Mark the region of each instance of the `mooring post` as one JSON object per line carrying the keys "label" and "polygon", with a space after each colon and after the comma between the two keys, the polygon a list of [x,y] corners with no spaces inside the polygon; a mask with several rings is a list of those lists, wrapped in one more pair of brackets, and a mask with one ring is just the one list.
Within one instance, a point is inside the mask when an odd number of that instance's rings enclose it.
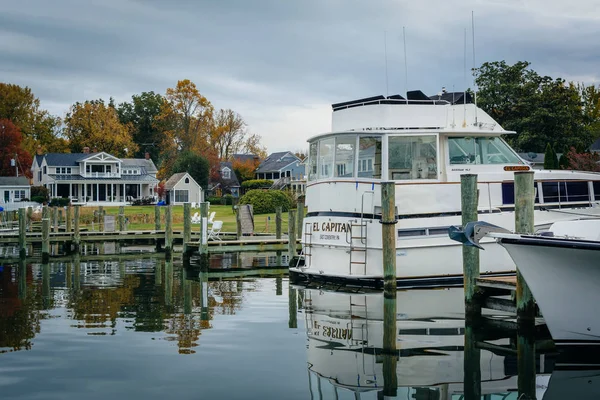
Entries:
{"label": "mooring post", "polygon": [[32,224],[33,208],[31,207],[27,207],[27,228],[28,232],[30,232],[34,229],[32,229]]}
{"label": "mooring post", "polygon": [[297,328],[297,290],[290,285],[288,285],[288,306],[289,312],[288,327],[292,329]]}
{"label": "mooring post", "polygon": [[58,222],[58,207],[54,206],[52,209],[52,220],[53,232],[58,232],[59,225]]}
{"label": "mooring post", "polygon": [[464,390],[465,400],[477,399],[478,400],[481,398],[481,351],[476,344],[477,340],[476,329],[473,319],[465,321],[464,348],[464,357],[463,361],[464,375]]}
{"label": "mooring post", "polygon": [[[397,222],[395,212],[395,184],[391,181],[387,181],[381,183],[381,193],[382,215],[381,221],[382,227],[383,264],[384,290],[388,295],[396,296],[397,281],[396,274],[396,231],[395,226]],[[367,228],[360,226],[361,230]]]}
{"label": "mooring post", "polygon": [[283,280],[283,276],[279,276],[275,278],[276,288],[276,296],[281,296],[282,294]]}
{"label": "mooring post", "polygon": [[172,205],[167,205],[165,209],[165,248],[166,258],[170,260],[172,257],[173,233],[172,228]]}
{"label": "mooring post", "polygon": [[[463,259],[463,263],[465,307],[465,313],[467,317],[475,317],[481,314],[481,305],[477,303],[476,294],[476,281],[480,274],[480,268],[479,251],[476,247],[463,245],[462,249]],[[477,178],[477,174],[463,174],[461,177],[461,204],[462,222],[463,228],[468,222],[478,221],[478,201]]]}
{"label": "mooring post", "polygon": [[[534,234],[534,202],[535,198],[534,185],[534,171],[522,171],[520,172],[515,172],[514,180],[515,192],[515,232],[521,234]],[[535,318],[535,305],[533,297],[530,290],[517,267],[517,287],[516,291],[517,311],[517,320],[531,320]]]}
{"label": "mooring post", "polygon": [[125,207],[123,206],[119,206],[118,217],[118,228],[120,232],[122,232],[126,230],[125,227]]}
{"label": "mooring post", "polygon": [[297,200],[297,222],[296,226],[297,228],[297,237],[301,239],[303,227],[304,213],[304,198],[303,196],[299,196]]}
{"label": "mooring post", "polygon": [[49,258],[50,241],[49,239],[50,229],[49,208],[44,205],[42,213],[42,263],[47,263]]}
{"label": "mooring post", "polygon": [[104,232],[104,211],[102,206],[99,206],[98,209],[98,222],[99,230],[100,232]]}
{"label": "mooring post", "polygon": [[172,304],[173,292],[173,283],[174,279],[173,274],[173,264],[172,259],[165,259],[165,288],[164,292],[165,298],[165,303],[168,307]]}
{"label": "mooring post", "polygon": [[288,212],[288,257],[289,255],[288,265],[291,265],[293,259],[297,254],[297,250],[295,222],[295,210],[290,209]]}
{"label": "mooring post", "polygon": [[26,256],[26,210],[23,208],[19,208],[18,212],[19,220],[19,236],[18,240],[19,250],[19,255],[23,260]]}
{"label": "mooring post", "polygon": [[81,239],[80,234],[80,207],[81,206],[78,205],[74,206],[74,231],[73,235],[74,245],[74,252],[79,253]]}
{"label": "mooring post", "polygon": [[241,205],[238,205],[236,213],[236,234],[237,240],[241,240],[243,235],[242,230],[242,224],[241,209]]}
{"label": "mooring post", "polygon": [[26,299],[27,295],[27,266],[25,257],[19,259],[18,282],[18,298],[22,300]]}
{"label": "mooring post", "polygon": [[184,255],[188,255],[188,243],[191,239],[191,203],[183,203],[183,217],[184,221],[183,240],[183,251]]}
{"label": "mooring post", "polygon": [[201,202],[200,205],[200,216],[201,220],[200,229],[200,237],[199,254],[208,254],[208,244],[207,246],[208,240],[208,202]]}
{"label": "mooring post", "polygon": [[[188,268],[182,268],[183,281],[184,303],[184,315],[191,315],[193,306],[192,289],[192,282],[188,276]],[[185,205],[190,203],[184,203]]]}
{"label": "mooring post", "polygon": [[72,206],[70,203],[66,208],[66,232],[68,233],[72,232],[72,214],[73,216],[72,210]]}
{"label": "mooring post", "polygon": [[160,221],[161,215],[160,206],[156,205],[158,206],[155,206],[154,211],[155,217],[154,215],[155,225],[155,230],[157,231],[161,230],[161,219]]}
{"label": "mooring post", "polygon": [[275,222],[276,228],[276,239],[281,239],[282,235],[282,208],[283,207],[279,206],[275,208],[277,209],[276,210]]}

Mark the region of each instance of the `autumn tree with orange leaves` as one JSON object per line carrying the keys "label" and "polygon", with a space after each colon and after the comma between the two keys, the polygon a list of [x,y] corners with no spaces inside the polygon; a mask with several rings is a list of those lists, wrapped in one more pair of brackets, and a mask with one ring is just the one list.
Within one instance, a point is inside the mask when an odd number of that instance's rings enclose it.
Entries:
{"label": "autumn tree with orange leaves", "polygon": [[23,137],[19,129],[8,119],[0,119],[0,149],[3,149],[0,152],[0,176],[16,176],[16,167],[11,165],[11,160],[16,158],[16,165],[19,171],[19,175],[23,175],[31,177],[30,167],[32,164],[32,158],[30,154],[21,147],[22,143]]}

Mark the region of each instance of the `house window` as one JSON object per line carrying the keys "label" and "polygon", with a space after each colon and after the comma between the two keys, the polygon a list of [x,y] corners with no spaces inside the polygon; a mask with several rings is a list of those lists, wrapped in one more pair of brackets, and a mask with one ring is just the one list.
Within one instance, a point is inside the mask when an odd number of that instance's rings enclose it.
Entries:
{"label": "house window", "polygon": [[42,177],[42,171],[38,171],[38,181],[40,181],[41,183]]}
{"label": "house window", "polygon": [[90,165],[86,165],[86,173],[90,173],[91,169],[90,170]]}
{"label": "house window", "polygon": [[188,202],[189,196],[188,194],[188,190],[175,190],[175,202],[177,203],[184,202]]}
{"label": "house window", "polygon": [[185,179],[185,184],[189,184],[190,182],[189,178],[187,176]]}
{"label": "house window", "polygon": [[15,190],[14,193],[14,200],[17,201],[21,200],[25,198],[25,190]]}
{"label": "house window", "polygon": [[222,178],[225,179],[230,179],[231,177],[231,170],[227,167],[222,170]]}
{"label": "house window", "polygon": [[43,173],[46,174],[47,174],[47,168],[45,165],[43,168]]}

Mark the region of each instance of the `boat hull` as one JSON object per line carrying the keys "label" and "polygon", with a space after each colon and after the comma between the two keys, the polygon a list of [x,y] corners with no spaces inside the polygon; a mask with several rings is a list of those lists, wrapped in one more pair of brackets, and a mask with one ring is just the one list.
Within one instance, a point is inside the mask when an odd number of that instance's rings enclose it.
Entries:
{"label": "boat hull", "polygon": [[514,238],[501,238],[500,242],[506,249],[516,264],[531,290],[553,338],[559,344],[566,344],[572,342],[600,342],[600,319],[596,317],[597,307],[600,301],[600,242],[545,238],[528,236],[510,235]]}

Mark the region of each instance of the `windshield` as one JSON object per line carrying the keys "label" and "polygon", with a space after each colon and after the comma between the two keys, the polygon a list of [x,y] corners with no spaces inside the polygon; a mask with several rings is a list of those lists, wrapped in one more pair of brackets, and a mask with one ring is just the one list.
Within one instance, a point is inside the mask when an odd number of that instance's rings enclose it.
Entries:
{"label": "windshield", "polygon": [[450,164],[524,164],[507,144],[500,137],[449,137],[448,140]]}

